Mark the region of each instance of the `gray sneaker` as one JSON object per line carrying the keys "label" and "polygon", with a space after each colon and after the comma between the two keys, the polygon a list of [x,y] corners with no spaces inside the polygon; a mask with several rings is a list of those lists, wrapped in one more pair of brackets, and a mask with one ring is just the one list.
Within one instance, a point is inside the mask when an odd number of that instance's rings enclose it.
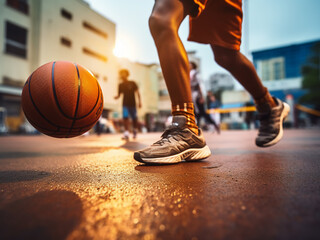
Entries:
{"label": "gray sneaker", "polygon": [[283,122],[289,113],[290,109],[289,105],[276,98],[274,99],[278,105],[276,107],[272,108],[264,106],[258,106],[260,125],[259,131],[258,135],[256,139],[256,145],[260,147],[268,147],[273,145],[280,141],[283,135]]}
{"label": "gray sneaker", "polygon": [[150,146],[140,151],[134,152],[134,159],[140,162],[150,164],[169,164],[181,162],[184,160],[187,161],[195,161],[204,159],[210,156],[211,152],[205,141],[201,130],[199,128],[199,135],[194,134],[193,132],[186,127],[186,118],[183,116],[174,116],[171,127],[170,127],[162,134],[161,139]]}

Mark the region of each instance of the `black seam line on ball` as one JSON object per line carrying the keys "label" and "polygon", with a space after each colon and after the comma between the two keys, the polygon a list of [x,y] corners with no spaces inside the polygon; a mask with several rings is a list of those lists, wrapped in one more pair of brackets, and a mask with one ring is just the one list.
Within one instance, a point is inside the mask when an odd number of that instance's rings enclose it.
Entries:
{"label": "black seam line on ball", "polygon": [[77,72],[78,80],[78,93],[76,107],[73,119],[75,120],[77,119],[76,115],[77,116],[79,105],[80,97],[81,81],[79,70],[77,64],[74,64],[76,68]]}
{"label": "black seam line on ball", "polygon": [[100,91],[101,93],[98,81],[96,81],[98,90],[98,96],[96,100],[96,102],[92,109],[85,115],[80,118],[76,118],[76,120],[78,120],[82,119],[86,117],[92,113],[96,107],[99,99],[100,97]]}
{"label": "black seam line on ball", "polygon": [[[44,116],[39,109],[35,103],[32,97],[31,90],[31,82],[33,74],[32,73],[29,79],[29,83],[28,90],[30,98],[31,101],[34,107],[41,117],[45,120],[50,124],[55,127],[59,128],[59,131],[63,131],[61,130],[64,129],[68,130],[69,128],[70,127],[65,127],[57,125],[53,123]],[[74,130],[83,129],[84,129],[93,125],[97,120],[96,120],[91,123],[83,126],[74,128]],[[42,127],[38,127],[48,131],[54,131],[52,130],[46,129]]]}
{"label": "black seam line on ball", "polygon": [[31,90],[31,82],[33,74],[31,74],[29,81],[28,91],[29,93],[30,99],[34,107],[41,117],[45,120],[50,124],[55,127],[59,128],[60,127],[56,125],[49,120],[44,116],[36,105],[32,97]]}
{"label": "black seam line on ball", "polygon": [[[75,129],[70,133],[69,128],[61,127],[57,127],[57,130],[48,129],[48,128],[40,126],[37,126],[38,130],[41,132],[45,131],[48,134],[44,133],[44,134],[48,135],[50,133],[51,135],[54,134],[58,136],[63,136],[63,135],[67,137],[68,134],[68,136],[72,135],[76,135],[75,136],[83,130],[81,129],[87,129],[87,131],[91,128],[93,124],[90,125],[86,127],[83,127],[79,128],[79,131],[77,128]],[[32,120],[28,120],[32,125],[36,126],[36,125]],[[27,114],[25,114],[27,118],[29,118]],[[63,129],[65,130],[62,130]]]}
{"label": "black seam line on ball", "polygon": [[58,98],[56,92],[55,86],[54,73],[55,63],[57,62],[53,62],[52,69],[52,75],[51,73],[52,83],[53,93],[56,104],[59,110],[62,114],[65,117],[69,119],[72,119],[73,121],[73,118],[65,114],[62,109],[59,103]]}
{"label": "black seam line on ball", "polygon": [[69,131],[68,135],[70,134],[73,128],[77,118],[76,117],[78,112],[79,104],[80,96],[81,80],[79,70],[77,64],[74,64],[77,72],[78,80],[78,91],[76,106],[74,114],[72,123],[70,128]]}
{"label": "black seam line on ball", "polygon": [[[100,95],[100,89],[98,81],[96,80],[98,91],[98,95],[95,103],[91,110],[86,114],[85,115],[78,118],[77,118],[75,113],[74,117],[72,117],[69,116],[64,113],[58,101],[58,99],[56,93],[54,81],[54,66],[56,62],[54,62],[52,68],[52,80],[53,92],[56,104],[57,104],[59,110],[64,116],[65,117],[72,120],[80,120],[88,116],[93,112],[97,105]],[[75,64],[77,70],[78,78],[78,79],[80,79],[80,75],[79,70],[77,65]],[[78,93],[77,106],[78,106],[79,99],[80,93],[79,95],[80,89],[80,87],[78,87]],[[79,80],[79,82],[78,86],[80,86],[79,84],[81,84]],[[78,112],[78,109],[77,110]]]}
{"label": "black seam line on ball", "polygon": [[87,114],[80,118],[79,119],[85,118],[86,117],[92,113],[96,107],[99,99],[100,97],[100,91],[98,81],[97,83],[98,93],[98,97],[97,97],[95,105],[93,107]]}
{"label": "black seam line on ball", "polygon": [[[51,130],[41,126],[37,126],[32,120],[31,121],[29,117],[25,112],[25,115],[30,123],[31,123],[31,125],[36,126],[38,127],[36,129],[40,132],[44,134],[51,136],[53,134],[58,135],[62,133],[59,133],[60,127],[56,127],[58,128],[55,130]],[[45,131],[47,132],[47,134],[42,132]],[[63,134],[65,134],[64,132]],[[50,132],[50,135],[49,134]]]}

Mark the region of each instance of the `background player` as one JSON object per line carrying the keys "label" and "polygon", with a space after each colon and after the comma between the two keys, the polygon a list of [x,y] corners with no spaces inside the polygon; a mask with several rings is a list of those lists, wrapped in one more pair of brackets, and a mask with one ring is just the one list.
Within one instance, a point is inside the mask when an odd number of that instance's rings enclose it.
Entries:
{"label": "background player", "polygon": [[129,127],[130,123],[129,120],[129,116],[131,117],[133,125],[133,138],[135,139],[137,135],[138,127],[138,125],[136,103],[135,95],[139,96],[138,97],[138,107],[141,108],[141,99],[137,84],[133,81],[128,80],[129,75],[129,71],[126,69],[121,69],[119,72],[119,76],[122,81],[119,85],[118,90],[118,95],[113,98],[118,99],[123,93],[123,109],[122,107],[123,113],[123,119],[125,130],[124,134],[123,139],[128,140],[129,140]]}
{"label": "background player", "polygon": [[209,124],[213,125],[219,135],[220,133],[220,129],[213,118],[206,112],[205,105],[205,101],[201,88],[201,82],[199,77],[199,73],[197,69],[198,68],[196,63],[191,61],[190,64],[190,76],[191,92],[195,110],[195,116],[197,121],[197,125],[200,127],[201,118],[204,118],[207,124]]}

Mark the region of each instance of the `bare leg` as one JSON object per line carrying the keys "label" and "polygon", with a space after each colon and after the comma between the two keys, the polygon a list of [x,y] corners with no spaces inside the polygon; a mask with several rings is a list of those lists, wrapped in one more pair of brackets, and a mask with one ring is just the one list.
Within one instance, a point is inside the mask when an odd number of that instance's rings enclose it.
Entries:
{"label": "bare leg", "polygon": [[133,129],[138,129],[138,119],[137,118],[133,118],[132,122],[133,121],[132,123],[133,125]]}
{"label": "bare leg", "polygon": [[[177,163],[183,160],[190,161],[203,159],[210,156],[211,152],[206,144],[202,133],[199,129],[195,122],[194,107],[191,96],[191,92],[189,72],[189,64],[186,52],[178,35],[178,30],[182,21],[186,16],[189,8],[182,4],[181,0],[155,0],[154,8],[149,20],[150,29],[156,45],[163,73],[172,103],[172,113],[173,117],[171,127],[165,131],[160,140],[149,147],[134,153],[134,159],[140,162],[149,163]],[[196,152],[190,152],[191,147]],[[193,1],[182,1],[185,2],[193,3]]]}
{"label": "bare leg", "polygon": [[129,131],[129,127],[130,123],[128,118],[125,118],[123,119],[124,123],[125,131]]}
{"label": "bare leg", "polygon": [[133,132],[133,138],[135,139],[137,137],[138,127],[138,119],[136,118],[132,118]]}
{"label": "bare leg", "polygon": [[150,30],[155,42],[157,48],[162,70],[170,96],[173,105],[184,103],[192,103],[189,75],[189,66],[187,54],[178,35],[178,30],[182,21],[186,16],[186,10],[182,3],[178,0],[156,0],[149,22]]}
{"label": "bare leg", "polygon": [[201,103],[197,105],[199,110],[199,113],[197,115],[197,122],[199,125],[201,117],[204,117],[207,124],[208,123],[214,125],[215,128],[218,134],[220,134],[220,127],[216,124],[215,120],[211,118],[209,114],[206,113],[205,108],[203,103]]}
{"label": "bare leg", "polygon": [[230,72],[243,86],[253,97],[255,100],[259,100],[259,99],[264,97],[268,91],[262,84],[261,80],[257,74],[254,66],[243,54],[238,51],[212,45],[211,46],[214,53],[215,61],[221,66]]}

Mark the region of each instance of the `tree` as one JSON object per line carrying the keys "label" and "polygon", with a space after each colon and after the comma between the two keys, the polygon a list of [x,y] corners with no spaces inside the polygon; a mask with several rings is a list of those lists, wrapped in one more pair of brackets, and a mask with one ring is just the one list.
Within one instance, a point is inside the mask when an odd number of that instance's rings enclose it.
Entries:
{"label": "tree", "polygon": [[316,109],[320,110],[320,42],[318,42],[311,49],[312,53],[306,64],[302,67],[302,72],[303,78],[302,87],[308,91],[305,95],[300,98],[300,102],[305,104],[309,104],[313,105]]}

